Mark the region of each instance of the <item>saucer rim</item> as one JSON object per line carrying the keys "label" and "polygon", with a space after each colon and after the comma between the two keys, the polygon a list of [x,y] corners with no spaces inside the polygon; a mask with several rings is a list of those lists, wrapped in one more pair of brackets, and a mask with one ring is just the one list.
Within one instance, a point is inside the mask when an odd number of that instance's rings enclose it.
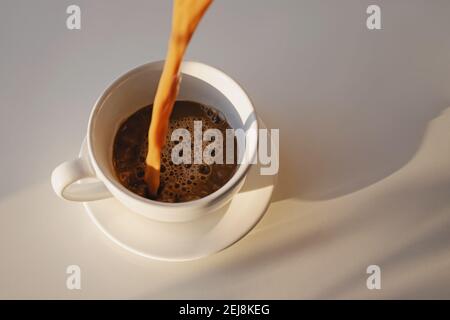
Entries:
{"label": "saucer rim", "polygon": [[[242,231],[239,235],[235,236],[233,240],[225,246],[213,251],[209,251],[202,254],[186,256],[181,255],[176,257],[166,257],[159,255],[153,255],[132,247],[115,237],[110,231],[106,230],[102,223],[96,218],[92,208],[89,206],[91,202],[83,202],[83,206],[91,220],[102,233],[115,244],[129,252],[148,259],[162,261],[174,262],[193,261],[213,255],[223,251],[237,243],[249,234],[264,217],[270,205],[274,189],[277,181],[278,174],[270,176],[272,180],[270,185],[270,194],[267,195],[266,199],[266,203],[262,209],[258,210],[260,212],[255,220]],[[86,137],[85,137],[81,146],[79,154],[80,157],[84,157],[86,150]],[[258,116],[258,120],[260,124],[260,129],[267,129],[265,124]],[[249,171],[258,169],[259,165],[252,164]],[[171,224],[175,222],[167,222],[157,221],[158,223],[167,224]],[[247,182],[248,184],[247,177],[242,188],[244,188]],[[224,215],[228,213],[229,209],[224,212]],[[204,219],[206,217],[200,217],[198,220]],[[237,200],[234,197],[230,202]],[[108,199],[115,201],[119,201],[116,199]],[[195,220],[190,222],[195,224]],[[151,220],[150,218],[144,217],[145,218]]]}

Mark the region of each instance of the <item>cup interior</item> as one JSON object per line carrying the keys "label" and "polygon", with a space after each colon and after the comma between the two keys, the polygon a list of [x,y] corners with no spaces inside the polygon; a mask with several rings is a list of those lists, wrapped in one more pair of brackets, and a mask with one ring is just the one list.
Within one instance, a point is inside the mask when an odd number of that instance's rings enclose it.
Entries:
{"label": "cup interior", "polygon": [[[91,114],[88,127],[88,147],[92,157],[91,162],[98,176],[109,181],[114,191],[122,192],[150,203],[162,205],[181,205],[184,203],[166,203],[145,199],[133,193],[120,184],[115,175],[112,160],[113,145],[116,133],[121,124],[131,115],[141,108],[153,103],[158,83],[163,67],[163,61],[147,64],[132,70],[115,81],[98,100]],[[222,72],[216,69],[198,62],[183,62],[181,69],[181,83],[180,90],[177,100],[188,100],[211,106],[223,113],[230,125],[235,129],[243,129],[246,134],[246,141],[243,158],[234,175],[226,184],[212,194],[198,200],[193,200],[188,203],[200,201],[209,197],[214,197],[232,187],[242,179],[256,155],[257,145],[257,118],[251,102],[246,94],[237,83]]]}

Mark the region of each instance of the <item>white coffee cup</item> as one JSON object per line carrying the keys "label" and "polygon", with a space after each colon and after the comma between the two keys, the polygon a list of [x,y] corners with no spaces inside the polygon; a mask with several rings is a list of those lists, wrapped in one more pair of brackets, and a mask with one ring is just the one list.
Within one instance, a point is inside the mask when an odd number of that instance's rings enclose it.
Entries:
{"label": "white coffee cup", "polygon": [[[116,177],[112,162],[113,141],[118,128],[125,119],[142,107],[152,104],[164,62],[158,61],[135,68],[119,78],[102,94],[95,104],[90,115],[87,132],[87,142],[88,156],[65,162],[54,169],[51,179],[54,192],[63,199],[75,201],[91,201],[114,197],[130,210],[156,220],[168,222],[179,222],[192,220],[214,211],[227,203],[241,188],[251,164],[256,157],[258,141],[258,124],[254,108],[248,96],[236,82],[224,73],[210,66],[196,62],[183,62],[181,69],[182,82],[177,100],[189,100],[212,106],[222,112],[231,126],[235,129],[242,128],[246,134],[244,154],[237,170],[231,179],[219,189],[211,194],[200,199],[182,203],[168,203],[150,200],[139,196],[125,188]],[[82,183],[75,183],[84,178],[93,178],[98,181]]]}

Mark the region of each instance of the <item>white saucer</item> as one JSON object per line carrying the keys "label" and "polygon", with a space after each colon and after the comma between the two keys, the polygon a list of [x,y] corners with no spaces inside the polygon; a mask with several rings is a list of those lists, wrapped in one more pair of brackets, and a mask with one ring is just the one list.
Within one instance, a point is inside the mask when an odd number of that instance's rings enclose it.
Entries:
{"label": "white saucer", "polygon": [[[259,163],[251,167],[243,187],[239,193],[235,195],[227,206],[202,218],[193,221],[182,223],[167,223],[155,221],[130,211],[114,198],[99,201],[85,202],[84,205],[90,217],[96,225],[109,239],[129,251],[141,256],[153,259],[171,261],[184,261],[198,259],[218,252],[234,244],[251,231],[263,216],[268,207],[275,184],[276,176],[260,176]],[[79,156],[86,156],[86,145],[84,141]],[[265,128],[264,124],[260,121],[261,128]]]}

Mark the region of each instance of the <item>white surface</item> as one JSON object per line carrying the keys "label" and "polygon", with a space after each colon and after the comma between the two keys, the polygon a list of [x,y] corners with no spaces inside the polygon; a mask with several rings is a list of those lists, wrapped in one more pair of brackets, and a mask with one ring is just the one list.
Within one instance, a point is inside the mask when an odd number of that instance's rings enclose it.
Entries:
{"label": "white surface", "polygon": [[[450,149],[450,114],[450,53],[450,0],[363,1],[359,0],[331,1],[246,1],[238,10],[239,1],[216,1],[195,35],[187,57],[219,67],[241,83],[255,102],[258,113],[270,127],[281,129],[281,165],[278,187],[268,213],[255,230],[235,246],[209,258],[187,263],[171,263],[152,261],[129,253],[109,241],[92,223],[80,204],[63,202],[52,193],[49,179],[51,171],[57,164],[76,154],[86,129],[89,112],[96,99],[114,78],[135,66],[164,57],[168,32],[170,9],[167,1],[78,1],[82,9],[82,31],[68,31],[65,27],[66,1],[1,1],[0,20],[0,145],[2,149],[2,180],[0,187],[0,298],[394,298],[431,297],[450,298]],[[382,31],[368,31],[365,27],[365,8],[375,2],[382,6]],[[380,265],[382,272],[382,291],[369,291],[366,287],[366,267],[371,264]],[[66,266],[78,264],[82,271],[82,290],[66,290]]]}

